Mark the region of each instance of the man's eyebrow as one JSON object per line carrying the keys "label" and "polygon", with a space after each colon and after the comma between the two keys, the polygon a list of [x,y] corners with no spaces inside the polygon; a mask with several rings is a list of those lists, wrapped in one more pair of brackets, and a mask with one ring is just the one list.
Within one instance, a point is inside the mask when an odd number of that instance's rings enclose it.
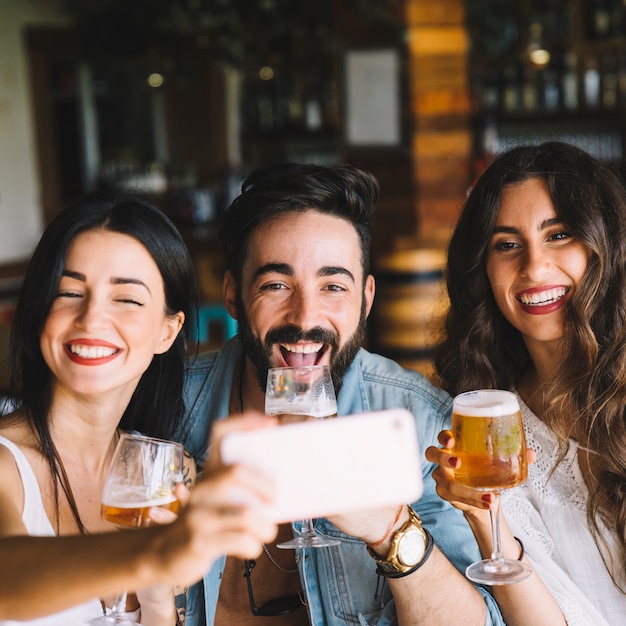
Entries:
{"label": "man's eyebrow", "polygon": [[[136,285],[143,286],[150,294],[151,292],[148,286],[142,281],[138,279],[127,277],[113,277],[110,282],[115,285],[135,284]],[[71,270],[66,269],[63,271],[63,275],[74,279],[82,282],[86,282],[86,278],[85,274]]]}
{"label": "man's eyebrow", "polygon": [[355,280],[354,275],[346,268],[339,266],[323,266],[317,273],[319,277],[327,277],[337,275],[343,275],[349,277],[354,284]]}
{"label": "man's eyebrow", "polygon": [[255,272],[253,278],[256,279],[266,274],[271,273],[276,273],[285,275],[289,276],[293,276],[293,268],[291,265],[283,263],[269,263],[259,267]]}
{"label": "man's eyebrow", "polygon": [[[284,263],[269,263],[259,267],[254,274],[254,279],[269,273],[275,273],[287,276],[294,276],[294,271],[291,265]],[[345,275],[355,282],[354,275],[346,268],[339,266],[325,266],[320,268],[317,273],[318,277],[325,277],[337,275]]]}

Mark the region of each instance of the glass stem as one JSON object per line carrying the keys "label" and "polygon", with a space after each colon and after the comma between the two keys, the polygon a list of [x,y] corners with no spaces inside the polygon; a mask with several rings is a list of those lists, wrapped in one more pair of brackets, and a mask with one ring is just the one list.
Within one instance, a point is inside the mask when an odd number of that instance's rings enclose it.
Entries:
{"label": "glass stem", "polygon": [[492,543],[491,560],[500,562],[504,560],[502,554],[500,527],[500,492],[493,492],[495,499],[493,505],[490,509],[491,535]]}
{"label": "glass stem", "polygon": [[112,607],[112,614],[126,613],[127,594],[127,590],[122,591],[124,592],[119,593],[116,597]]}
{"label": "glass stem", "polygon": [[313,520],[309,518],[302,520],[302,524],[300,532],[301,536],[307,537],[316,535],[313,526]]}

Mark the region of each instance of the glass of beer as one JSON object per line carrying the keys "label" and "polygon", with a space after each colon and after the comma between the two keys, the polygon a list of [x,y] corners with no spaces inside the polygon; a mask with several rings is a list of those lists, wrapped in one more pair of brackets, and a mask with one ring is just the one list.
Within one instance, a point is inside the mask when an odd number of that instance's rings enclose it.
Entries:
{"label": "glass of beer", "polygon": [[[322,366],[302,366],[270,368],[268,372],[265,401],[265,414],[278,416],[280,423],[289,423],[311,419],[325,419],[337,416],[337,403],[329,365]],[[339,545],[340,541],[322,536],[316,532],[312,519],[302,520],[300,535],[292,540],[278,544],[279,548],[313,548]]]}
{"label": "glass of beer", "polygon": [[455,397],[453,403],[452,428],[455,443],[453,452],[461,462],[455,472],[455,477],[458,483],[477,490],[494,492],[496,501],[490,510],[492,543],[491,558],[470,565],[466,570],[466,577],[479,584],[498,585],[516,583],[530,576],[531,568],[521,561],[502,558],[499,519],[501,490],[520,485],[527,477],[527,464],[525,434],[519,405],[516,395],[509,391],[486,389],[463,393]]}
{"label": "glass of beer", "polygon": [[[178,482],[182,482],[183,470],[183,445],[174,442],[135,434],[122,434],[116,448],[104,486],[101,503],[101,517],[115,525],[125,527],[142,527],[151,526],[150,509],[156,507],[168,510],[177,515],[181,504],[175,494],[175,487]],[[110,614],[88,621],[93,626],[102,626],[113,624],[120,626],[136,626],[136,622],[131,621],[125,612],[126,600],[126,590],[117,596]]]}

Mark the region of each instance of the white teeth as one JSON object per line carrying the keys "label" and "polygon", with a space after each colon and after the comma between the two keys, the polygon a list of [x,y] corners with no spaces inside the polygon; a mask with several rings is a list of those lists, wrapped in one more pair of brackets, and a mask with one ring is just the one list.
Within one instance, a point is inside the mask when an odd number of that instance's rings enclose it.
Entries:
{"label": "white teeth", "polygon": [[322,343],[318,344],[280,344],[282,348],[290,352],[306,354],[310,354],[319,351],[323,347]]}
{"label": "white teeth", "polygon": [[550,289],[542,292],[530,294],[525,294],[518,296],[518,300],[525,305],[536,306],[543,306],[554,302],[564,297],[568,290],[562,286],[558,288]]}
{"label": "white teeth", "polygon": [[71,352],[85,359],[97,359],[113,355],[118,350],[102,346],[69,345],[69,348]]}

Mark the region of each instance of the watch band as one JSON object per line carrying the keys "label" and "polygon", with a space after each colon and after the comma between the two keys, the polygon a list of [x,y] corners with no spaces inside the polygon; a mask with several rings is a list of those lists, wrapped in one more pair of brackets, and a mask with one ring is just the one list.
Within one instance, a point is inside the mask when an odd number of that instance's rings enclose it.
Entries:
{"label": "watch band", "polygon": [[[385,577],[396,578],[405,576],[417,570],[428,558],[432,551],[434,543],[432,536],[427,530],[423,528],[419,515],[414,511],[410,505],[406,505],[409,513],[409,518],[393,535],[391,545],[388,554],[386,558],[382,558],[374,551],[372,547],[367,546],[368,552],[378,565],[376,570],[377,574]],[[405,536],[410,533],[418,532],[421,536],[424,542],[424,550],[422,555],[417,563],[406,564],[401,561],[398,554],[400,543]]]}

